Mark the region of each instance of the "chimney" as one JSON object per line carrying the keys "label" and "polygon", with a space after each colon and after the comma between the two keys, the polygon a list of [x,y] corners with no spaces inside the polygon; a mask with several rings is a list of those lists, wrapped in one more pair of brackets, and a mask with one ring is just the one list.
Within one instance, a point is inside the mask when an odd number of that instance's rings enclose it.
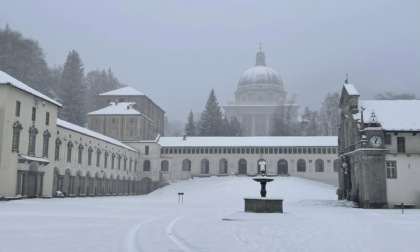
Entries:
{"label": "chimney", "polygon": [[186,134],[183,134],[183,140],[186,140]]}

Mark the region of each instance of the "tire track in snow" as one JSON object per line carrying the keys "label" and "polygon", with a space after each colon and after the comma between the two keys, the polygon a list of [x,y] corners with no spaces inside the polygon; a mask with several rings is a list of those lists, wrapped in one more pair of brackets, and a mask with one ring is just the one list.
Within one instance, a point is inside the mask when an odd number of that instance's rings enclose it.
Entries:
{"label": "tire track in snow", "polygon": [[184,246],[184,242],[174,234],[174,230],[173,229],[176,223],[181,217],[177,217],[167,226],[165,230],[168,237],[173,243],[185,252],[191,252],[192,250],[185,245]]}

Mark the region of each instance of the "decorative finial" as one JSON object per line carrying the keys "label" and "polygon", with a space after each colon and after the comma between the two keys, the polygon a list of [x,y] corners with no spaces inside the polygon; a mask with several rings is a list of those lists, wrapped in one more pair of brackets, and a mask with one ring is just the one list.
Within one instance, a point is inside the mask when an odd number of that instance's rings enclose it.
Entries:
{"label": "decorative finial", "polygon": [[261,51],[257,52],[256,59],[256,66],[263,66],[267,65],[265,63],[265,55],[263,51],[262,53],[262,43],[260,43],[260,50]]}
{"label": "decorative finial", "polygon": [[345,85],[346,84],[348,84],[348,73],[346,73]]}
{"label": "decorative finial", "polygon": [[369,121],[371,123],[377,123],[378,121],[377,117],[374,111],[375,110],[372,110],[371,115]]}

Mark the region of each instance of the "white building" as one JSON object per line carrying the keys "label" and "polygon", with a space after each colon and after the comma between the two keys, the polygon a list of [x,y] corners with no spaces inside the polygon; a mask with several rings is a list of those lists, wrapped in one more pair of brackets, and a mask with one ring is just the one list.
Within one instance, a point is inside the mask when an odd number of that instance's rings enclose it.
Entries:
{"label": "white building", "polygon": [[[338,184],[337,171],[334,167],[333,162],[337,155],[337,137],[177,137],[158,137],[154,140],[138,140],[125,138],[131,127],[122,127],[120,137],[129,140],[123,142],[88,129],[57,119],[57,110],[61,105],[5,73],[0,71],[0,198],[31,197],[47,197],[56,196],[58,191],[67,196],[94,196],[125,195],[147,193],[171,180],[187,179],[194,177],[239,175],[254,176],[259,173],[258,163],[266,162],[266,172],[268,176],[284,175],[297,176],[333,184]],[[122,102],[125,113],[117,114],[108,112],[112,125],[112,117],[117,116],[124,118],[122,124],[129,123],[131,118],[143,119],[148,122],[141,112]],[[142,130],[142,125],[131,124],[137,130]],[[122,109],[114,104],[107,109]],[[93,112],[92,117],[101,116]]]}
{"label": "white building", "polygon": [[341,166],[340,173],[340,197],[358,201],[364,208],[394,208],[402,203],[412,207],[420,208],[420,118],[418,110],[420,106],[420,100],[359,100],[359,94],[352,84],[345,84],[342,91],[340,106],[342,110],[342,118],[339,135],[339,150]]}
{"label": "white building", "polygon": [[265,62],[265,53],[261,51],[256,54],[256,65],[243,73],[239,81],[237,89],[235,93],[235,101],[229,103],[223,107],[226,116],[230,119],[235,116],[239,121],[243,130],[243,135],[248,136],[269,136],[272,128],[274,114],[283,111],[283,118],[287,118],[293,123],[297,122],[299,105],[292,101],[286,100],[287,92],[285,91],[283,83],[277,71],[267,66]]}
{"label": "white building", "polygon": [[[146,193],[152,189],[151,179],[140,182],[136,166],[139,155],[138,151],[116,140],[78,126],[57,119],[57,110],[62,105],[33,89],[16,79],[0,71],[0,197],[15,197],[19,195],[30,197],[50,197],[61,191],[68,195],[80,196],[85,195],[100,195]],[[112,156],[121,164],[112,168]]]}
{"label": "white building", "polygon": [[141,151],[140,164],[143,172],[142,176],[150,177],[154,180],[176,180],[194,177],[238,175],[254,176],[260,173],[259,161],[266,160],[266,174],[270,176],[285,175],[297,176],[336,185],[338,184],[338,170],[334,168],[334,161],[337,156],[337,137],[332,136],[328,137],[161,137],[154,141],[145,141],[134,143],[126,143]]}

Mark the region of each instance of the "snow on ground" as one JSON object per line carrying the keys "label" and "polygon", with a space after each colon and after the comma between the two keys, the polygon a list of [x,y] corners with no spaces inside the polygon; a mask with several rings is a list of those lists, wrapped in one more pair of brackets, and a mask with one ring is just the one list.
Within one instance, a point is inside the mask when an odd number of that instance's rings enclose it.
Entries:
{"label": "snow on ground", "polygon": [[[136,196],[52,199],[34,199],[0,202],[0,251],[40,251],[44,252],[104,251],[126,252],[143,251],[316,251],[398,251],[405,248],[411,250],[418,246],[418,239],[420,232],[420,210],[410,209],[401,214],[401,210],[369,210],[347,207],[345,202],[336,201],[335,187],[321,183],[293,177],[276,177],[274,181],[267,184],[268,197],[279,197],[284,199],[284,214],[260,214],[243,212],[244,206],[244,197],[259,197],[259,184],[248,177],[212,177],[177,181],[148,195]],[[184,192],[184,204],[178,204],[178,192]]]}

